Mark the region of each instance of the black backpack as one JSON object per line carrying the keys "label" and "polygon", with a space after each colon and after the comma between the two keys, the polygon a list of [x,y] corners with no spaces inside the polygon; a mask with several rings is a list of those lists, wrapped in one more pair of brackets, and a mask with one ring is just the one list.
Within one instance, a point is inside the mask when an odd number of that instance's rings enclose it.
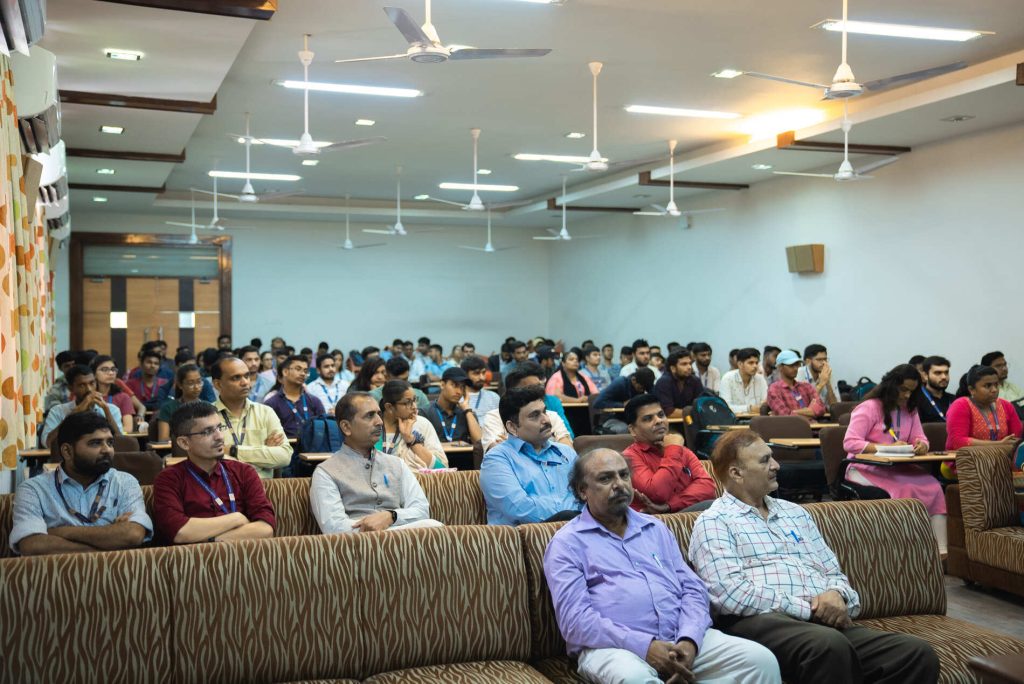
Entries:
{"label": "black backpack", "polygon": [[850,401],[858,401],[863,400],[870,391],[875,388],[876,384],[869,377],[864,376],[859,379],[854,387],[850,391]]}
{"label": "black backpack", "polygon": [[711,394],[703,394],[694,401],[692,417],[699,431],[697,440],[696,451],[699,457],[709,459],[715,444],[722,433],[705,431],[707,427],[713,425],[734,425],[738,423],[738,419],[725,401],[721,397]]}
{"label": "black backpack", "polygon": [[333,453],[340,449],[343,443],[343,436],[338,425],[332,417],[323,415],[313,417],[302,424],[286,476],[295,477],[310,477],[315,469],[316,464],[304,461],[298,456],[303,453]]}

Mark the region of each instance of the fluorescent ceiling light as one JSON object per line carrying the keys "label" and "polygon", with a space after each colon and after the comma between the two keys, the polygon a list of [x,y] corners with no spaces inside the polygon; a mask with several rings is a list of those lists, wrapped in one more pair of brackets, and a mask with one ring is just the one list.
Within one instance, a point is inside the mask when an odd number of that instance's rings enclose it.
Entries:
{"label": "fluorescent ceiling light", "polygon": [[221,171],[213,170],[208,172],[209,177],[239,179],[262,180],[296,181],[301,180],[301,176],[291,174],[257,173],[256,172],[248,173],[240,171]]}
{"label": "fluorescent ceiling light", "polygon": [[413,89],[387,87],[369,86],[350,84],[311,82],[292,80],[275,80],[272,84],[292,89],[307,89],[315,91],[354,94],[410,98],[422,96],[422,91]]}
{"label": "fluorescent ceiling light", "polygon": [[93,202],[98,203],[105,203],[109,202],[107,197],[99,196],[94,196],[92,199]]}
{"label": "fluorescent ceiling light", "polygon": [[108,48],[103,51],[107,58],[124,61],[139,61],[144,57],[144,53],[137,51],[112,48]]}
{"label": "fluorescent ceiling light", "polygon": [[769,170],[773,168],[773,166],[769,164],[757,163],[759,164],[753,164],[751,168],[757,170]]}
{"label": "fluorescent ceiling light", "polygon": [[421,201],[426,200],[430,198],[428,194],[421,194],[414,196],[414,199],[417,200]]}
{"label": "fluorescent ceiling light", "polygon": [[102,175],[113,175],[116,173],[115,169],[107,168],[98,168],[95,173]]}
{"label": "fluorescent ceiling light", "polygon": [[[515,159],[523,161],[545,161],[576,164],[584,164],[591,161],[590,156],[556,155],[527,153],[519,153],[513,156]],[[602,158],[601,161],[607,162],[608,158]]]}
{"label": "fluorescent ceiling light", "polygon": [[119,126],[102,125],[99,130],[103,133],[109,134],[120,135],[124,133],[124,128]]}
{"label": "fluorescent ceiling light", "polygon": [[[260,138],[251,138],[251,144],[256,145],[261,145],[265,144],[282,147],[295,147],[299,145],[300,140],[290,139]],[[332,144],[330,141],[314,141],[313,144],[318,148],[326,147]],[[236,139],[239,144],[244,144],[246,139],[242,137]]]}
{"label": "fluorescent ceiling light", "polygon": [[318,165],[319,164],[319,160],[311,159],[307,159],[302,161],[302,165],[304,166],[313,167]]}
{"label": "fluorescent ceiling light", "polygon": [[478,174],[481,175],[491,175],[492,171],[490,169],[480,168],[482,169],[478,169]]}
{"label": "fluorescent ceiling light", "polygon": [[633,113],[695,118],[734,119],[742,116],[737,113],[705,110],[688,109],[642,105],[631,105],[626,107],[627,112]]}
{"label": "fluorescent ceiling light", "polygon": [[374,120],[366,119],[358,119],[355,121],[355,125],[362,126],[372,126],[376,123]]}
{"label": "fluorescent ceiling light", "polygon": [[739,76],[743,74],[743,72],[738,70],[732,69],[724,69],[720,71],[711,74],[713,77],[725,79],[731,79]]}
{"label": "fluorescent ceiling light", "polygon": [[565,135],[566,138],[573,139],[581,139],[586,137],[586,134],[582,132],[570,132]]}
{"label": "fluorescent ceiling light", "polygon": [[[931,40],[962,42],[974,39],[986,34],[991,36],[991,32],[919,26],[859,21],[847,21],[847,33]],[[827,19],[811,28],[819,26],[827,31],[841,32],[844,24],[841,20]]]}
{"label": "fluorescent ceiling light", "polygon": [[469,183],[447,182],[443,182],[439,184],[439,189],[452,190],[473,190],[482,191],[505,192],[515,192],[519,190],[519,186],[511,185],[477,184]]}

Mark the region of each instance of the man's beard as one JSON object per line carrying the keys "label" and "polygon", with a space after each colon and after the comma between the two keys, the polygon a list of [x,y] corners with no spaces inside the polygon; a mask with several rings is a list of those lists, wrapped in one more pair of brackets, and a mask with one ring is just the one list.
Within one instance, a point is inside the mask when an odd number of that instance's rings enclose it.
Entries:
{"label": "man's beard", "polygon": [[97,461],[90,463],[75,454],[73,458],[73,462],[75,470],[80,473],[88,476],[99,477],[107,473],[112,466],[110,457],[102,457]]}

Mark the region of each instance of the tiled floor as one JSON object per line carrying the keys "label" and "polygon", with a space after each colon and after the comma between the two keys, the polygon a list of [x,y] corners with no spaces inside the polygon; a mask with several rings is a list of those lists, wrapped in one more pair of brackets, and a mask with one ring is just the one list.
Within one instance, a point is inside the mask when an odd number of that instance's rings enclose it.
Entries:
{"label": "tiled floor", "polygon": [[945,583],[947,598],[947,615],[970,622],[982,627],[1024,639],[1024,599],[1008,593],[996,590],[983,588],[976,585],[968,586],[959,578],[945,576]]}

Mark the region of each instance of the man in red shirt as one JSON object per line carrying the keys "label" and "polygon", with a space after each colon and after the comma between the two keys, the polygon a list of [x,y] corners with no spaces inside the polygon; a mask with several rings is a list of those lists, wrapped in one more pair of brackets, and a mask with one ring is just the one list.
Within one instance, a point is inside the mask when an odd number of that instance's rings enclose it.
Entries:
{"label": "man in red shirt", "polygon": [[781,378],[768,387],[767,402],[773,415],[798,415],[809,420],[821,417],[826,411],[826,407],[815,387],[807,382],[801,382],[797,378],[801,362],[800,356],[791,350],[784,350],[777,355],[776,364]]}
{"label": "man in red shirt", "polygon": [[632,478],[635,494],[632,506],[635,510],[651,513],[678,512],[705,501],[709,502],[716,497],[715,484],[695,455],[683,445],[683,435],[668,430],[668,420],[658,398],[652,394],[642,394],[633,398],[625,405],[624,419],[635,441],[622,453],[632,468]]}
{"label": "man in red shirt", "polygon": [[187,459],[162,471],[154,482],[154,524],[158,536],[164,543],[185,544],[209,541],[225,541],[272,537],[276,523],[273,508],[267,497],[259,475],[251,465],[224,456],[224,434],[220,416],[213,405],[202,401],[184,403],[172,415],[170,425],[172,438],[176,445],[187,454]]}

